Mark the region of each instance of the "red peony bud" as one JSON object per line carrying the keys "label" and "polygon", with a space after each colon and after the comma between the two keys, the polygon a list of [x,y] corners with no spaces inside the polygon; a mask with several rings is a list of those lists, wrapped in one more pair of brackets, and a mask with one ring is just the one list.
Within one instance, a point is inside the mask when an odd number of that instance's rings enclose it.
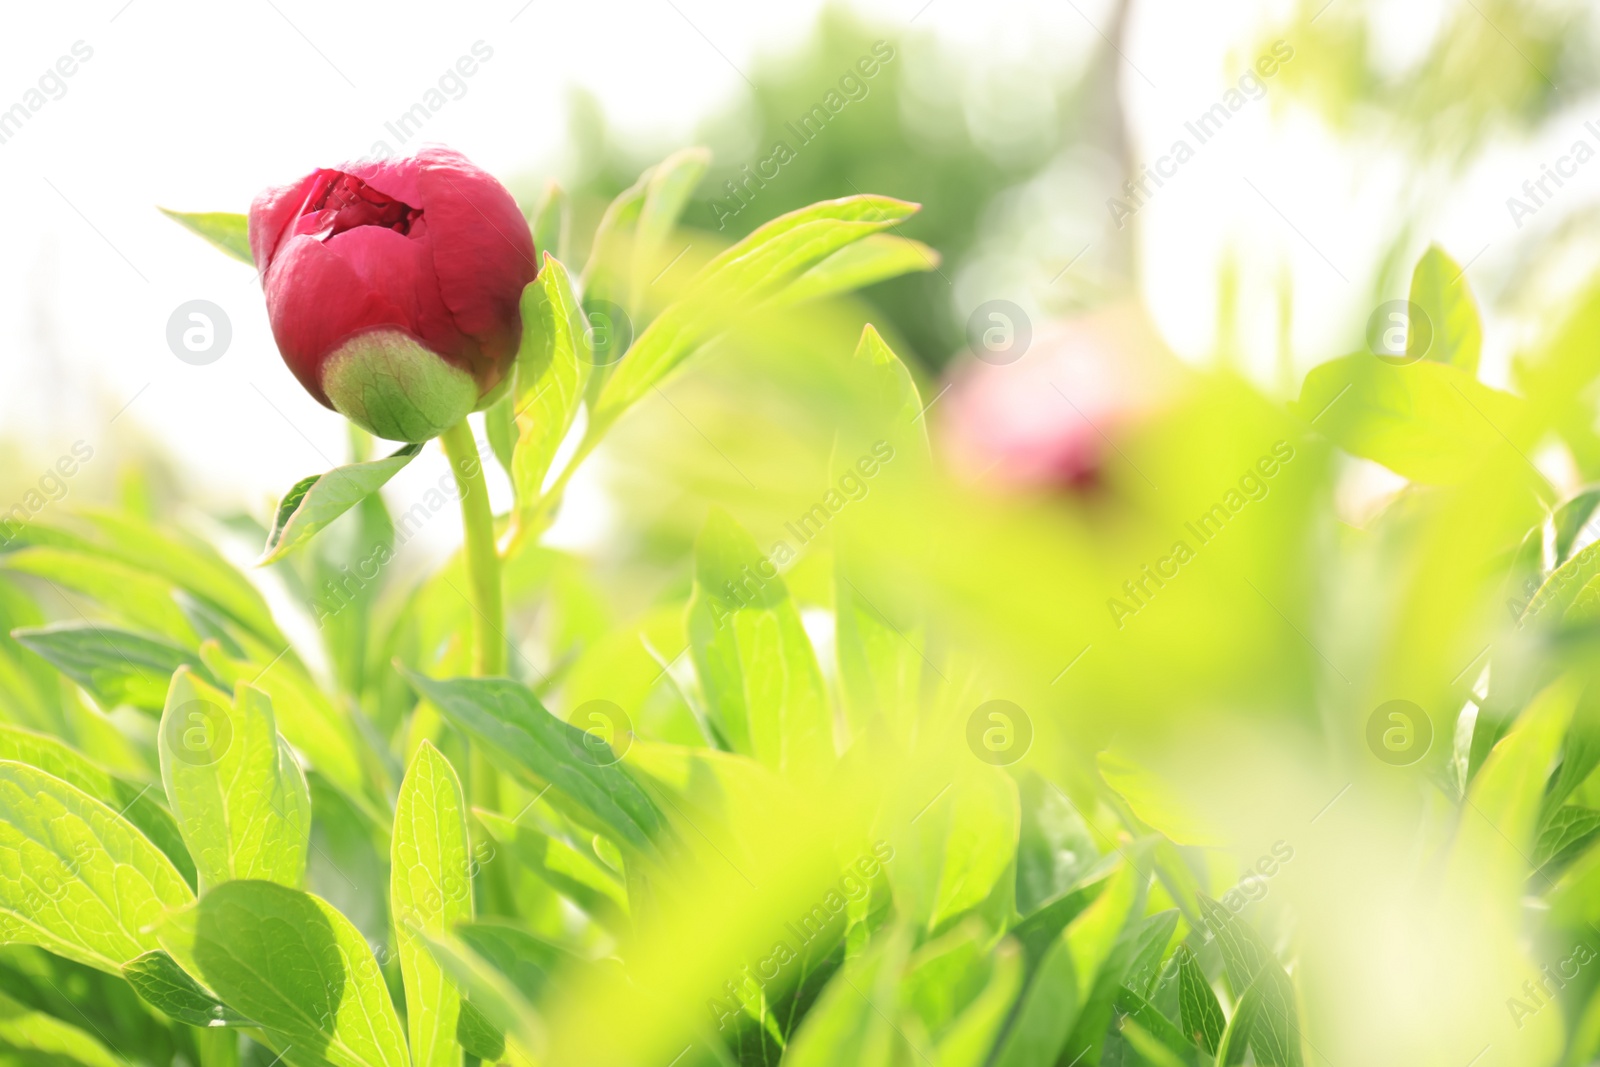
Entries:
{"label": "red peony bud", "polygon": [[535,252],[527,224],[510,194],[492,177],[452,150],[428,147],[412,157],[318,170],[291,185],[269,189],[256,198],[249,215],[249,241],[263,282],[273,334],[287,366],[314,397],[376,435],[392,440],[418,442],[437,436],[483,404],[506,378],[520,341],[519,295],[536,274]]}

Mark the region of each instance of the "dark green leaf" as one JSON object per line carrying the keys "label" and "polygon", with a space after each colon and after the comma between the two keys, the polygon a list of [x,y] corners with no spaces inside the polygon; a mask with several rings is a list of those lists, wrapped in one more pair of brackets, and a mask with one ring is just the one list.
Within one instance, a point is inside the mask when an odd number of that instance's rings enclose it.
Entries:
{"label": "dark green leaf", "polygon": [[107,711],[124,704],[158,715],[163,707],[170,678],[179,667],[188,666],[204,679],[212,678],[199,659],[187,650],[157,637],[90,623],[65,623],[41,628],[17,630],[12,636],[88,691]]}
{"label": "dark green leaf", "polygon": [[539,790],[551,786],[551,801],[584,824],[638,850],[650,850],[666,826],[660,811],[621,763],[601,765],[585,750],[586,733],[550,715],[526,686],[506,679],[470,679],[436,680],[408,671],[402,671],[419,693],[435,704],[450,721],[482,743],[483,751],[495,764]]}
{"label": "dark green leaf", "polygon": [[1176,953],[1179,989],[1180,1023],[1182,1032],[1208,1053],[1215,1055],[1225,1027],[1225,1020],[1214,990],[1206,979],[1195,956],[1186,946],[1180,945]]}
{"label": "dark green leaf", "polygon": [[249,1021],[229,1008],[202,987],[164,951],[157,949],[146,953],[123,965],[122,974],[145,1001],[175,1020],[197,1027],[232,1026],[252,1025]]}

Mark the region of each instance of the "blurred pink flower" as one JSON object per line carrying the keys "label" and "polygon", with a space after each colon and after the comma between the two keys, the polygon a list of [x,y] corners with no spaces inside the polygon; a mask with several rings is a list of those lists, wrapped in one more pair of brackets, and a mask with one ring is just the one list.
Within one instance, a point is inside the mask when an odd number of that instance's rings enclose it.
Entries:
{"label": "blurred pink flower", "polygon": [[964,479],[1002,487],[1083,489],[1098,483],[1108,462],[1115,463],[1118,438],[1155,413],[1171,393],[1182,366],[1153,330],[1141,306],[1121,303],[1090,314],[1049,323],[1036,330],[1022,357],[1003,365],[982,361],[969,352],[951,367],[949,393],[939,402],[942,445],[954,470]]}

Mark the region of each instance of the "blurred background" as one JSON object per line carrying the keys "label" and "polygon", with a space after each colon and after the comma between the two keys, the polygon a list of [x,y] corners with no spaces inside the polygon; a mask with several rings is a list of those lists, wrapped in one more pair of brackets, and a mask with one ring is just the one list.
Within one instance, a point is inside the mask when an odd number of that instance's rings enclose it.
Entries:
{"label": "blurred background", "polygon": [[[1435,240],[1464,265],[1488,316],[1484,379],[1503,380],[1507,353],[1546,300],[1587,278],[1600,166],[1524,191],[1580,139],[1597,144],[1593,16],[1584,3],[1452,0],[1181,3],[1174,0],[876,0],[766,4],[688,0],[561,4],[545,0],[390,6],[385,15],[278,0],[224,6],[153,0],[19,8],[0,46],[12,119],[0,128],[0,187],[9,206],[0,283],[0,421],[10,497],[79,439],[97,451],[72,491],[110,493],[122,468],[143,455],[153,490],[204,493],[256,511],[293,479],[344,457],[343,424],[304,395],[277,361],[251,270],[216,257],[154,209],[243,211],[261,187],[349,157],[405,151],[426,139],[452,144],[507,181],[530,208],[552,177],[573,193],[581,242],[610,197],[670,149],[704,142],[716,156],[687,221],[728,242],[776,214],[816,199],[872,190],[927,204],[906,232],[939,250],[942,266],[866,292],[874,317],[928,376],[967,346],[967,322],[986,300],[1010,300],[1037,323],[1141,297],[1156,335],[1185,361],[1231,363],[1267,390],[1286,396],[1307,367],[1359,346],[1372,306],[1403,291],[1411,262]],[[233,328],[227,354],[207,367],[177,361],[165,341],[169,314],[192,298],[223,307]],[[832,91],[843,106],[814,137],[795,125]],[[1204,140],[1203,114],[1241,100]],[[470,78],[451,72],[468,55],[481,58]],[[39,78],[76,54],[71,76]],[[1251,74],[1277,48],[1271,76]],[[852,73],[877,50],[873,76]]]}

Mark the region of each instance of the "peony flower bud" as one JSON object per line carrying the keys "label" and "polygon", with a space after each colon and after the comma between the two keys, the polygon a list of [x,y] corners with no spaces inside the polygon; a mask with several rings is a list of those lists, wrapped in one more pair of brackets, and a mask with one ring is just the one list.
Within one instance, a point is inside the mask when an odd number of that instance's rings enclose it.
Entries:
{"label": "peony flower bud", "polygon": [[421,443],[443,432],[486,403],[506,379],[520,341],[519,295],[537,271],[530,230],[511,195],[492,177],[452,150],[428,147],[412,157],[320,169],[290,185],[265,190],[251,205],[248,240],[262,279],[273,335],[288,368],[315,398],[381,438]]}
{"label": "peony flower bud", "polygon": [[1115,440],[1155,414],[1173,393],[1181,367],[1138,308],[1124,305],[1046,325],[1034,335],[1027,351],[1015,362],[996,366],[968,357],[953,368],[949,398],[942,402],[943,436],[953,468],[966,479],[1009,488],[1085,490],[1098,483]]}

